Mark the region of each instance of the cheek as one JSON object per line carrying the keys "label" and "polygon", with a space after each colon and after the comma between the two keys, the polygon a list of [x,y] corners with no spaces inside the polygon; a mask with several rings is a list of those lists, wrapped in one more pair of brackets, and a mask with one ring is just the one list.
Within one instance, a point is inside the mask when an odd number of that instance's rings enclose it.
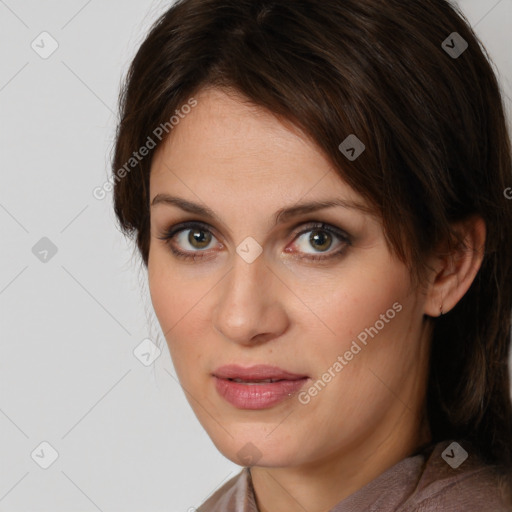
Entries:
{"label": "cheek", "polygon": [[324,337],[333,341],[332,345],[336,350],[342,349],[361,333],[370,328],[378,321],[377,328],[383,332],[390,332],[392,327],[396,328],[403,321],[405,304],[410,301],[409,295],[411,291],[409,274],[405,266],[390,259],[386,253],[374,258],[378,261],[370,261],[370,255],[364,255],[355,263],[341,269],[337,275],[311,277],[308,285],[305,280],[294,290],[296,294],[308,307],[306,312],[302,304],[302,313],[296,311],[296,317],[304,330],[323,332]]}
{"label": "cheek", "polygon": [[[167,270],[164,265],[158,266],[154,260],[150,266],[148,263],[148,280],[151,299],[156,316],[168,345],[170,354],[176,371],[184,377],[188,374],[186,370],[191,364],[196,364],[201,357],[201,339],[205,339],[206,333],[201,331],[205,324],[197,321],[200,316],[204,315],[202,298],[205,293],[204,283],[180,278],[179,272]],[[184,367],[185,371],[180,370]]]}
{"label": "cheek", "polygon": [[329,383],[326,390],[321,392],[323,399],[311,403],[311,411],[322,415],[321,403],[330,403],[337,407],[342,407],[347,414],[359,410],[360,404],[367,403],[368,410],[379,409],[389,397],[389,393],[375,374],[392,384],[414,358],[416,349],[411,341],[410,323],[416,312],[411,302],[411,290],[408,269],[396,263],[380,266],[365,265],[365,269],[342,273],[336,281],[325,287],[327,299],[317,290],[310,298],[311,309],[316,311],[323,322],[309,315],[313,323],[300,319],[305,339],[318,340],[313,348],[307,344],[303,347],[317,378]]}
{"label": "cheek", "polygon": [[149,279],[149,289],[154,310],[164,335],[170,332],[180,317],[180,313],[183,314],[181,310],[184,302],[179,299],[183,297],[183,293],[170,276],[166,276],[157,270],[152,270]]}
{"label": "cheek", "polygon": [[152,246],[149,254],[148,263],[148,280],[149,288],[152,304],[161,327],[164,334],[172,336],[173,332],[178,328],[180,323],[186,320],[187,312],[192,310],[195,296],[194,285],[183,277],[183,274],[176,265],[170,265],[169,256],[163,248],[156,246]]}

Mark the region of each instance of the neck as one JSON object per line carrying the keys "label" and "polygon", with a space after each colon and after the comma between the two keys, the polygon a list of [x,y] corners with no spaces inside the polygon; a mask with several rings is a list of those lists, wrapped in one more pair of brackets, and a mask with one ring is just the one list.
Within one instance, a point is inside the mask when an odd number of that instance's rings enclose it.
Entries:
{"label": "neck", "polygon": [[391,412],[386,419],[386,427],[381,429],[369,438],[362,439],[358,445],[352,443],[348,449],[344,448],[324,459],[300,466],[279,468],[252,467],[251,475],[257,503],[260,512],[327,512],[340,502],[376,478],[398,462],[411,455],[424,444],[430,441],[430,432],[426,426],[425,415],[419,411],[411,411],[402,405]]}

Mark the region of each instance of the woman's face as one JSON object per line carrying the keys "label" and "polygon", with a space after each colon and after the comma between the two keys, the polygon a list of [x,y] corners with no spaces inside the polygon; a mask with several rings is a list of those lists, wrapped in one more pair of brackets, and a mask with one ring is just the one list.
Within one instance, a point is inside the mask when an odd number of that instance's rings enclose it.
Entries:
{"label": "woman's face", "polygon": [[[243,103],[217,90],[204,90],[196,96],[197,104],[175,127],[153,159],[150,182],[151,232],[148,272],[152,303],[169,347],[175,369],[195,414],[219,450],[236,464],[281,467],[314,464],[333,457],[371,457],[377,449],[403,445],[403,439],[417,436],[425,389],[428,343],[423,314],[425,296],[412,286],[406,266],[389,252],[380,221],[365,211],[363,199],[343,181],[315,145],[265,111]],[[215,217],[183,210],[171,197],[209,209]],[[306,203],[338,201],[336,206],[285,212]],[[167,241],[162,239],[180,224],[182,229]],[[262,373],[251,367],[264,364],[274,367]],[[278,382],[257,383],[258,378],[285,379]],[[220,368],[228,365],[241,366],[230,373]],[[184,253],[188,260],[173,253],[173,249]],[[230,381],[239,375],[242,382]],[[349,134],[340,134],[341,141]]]}

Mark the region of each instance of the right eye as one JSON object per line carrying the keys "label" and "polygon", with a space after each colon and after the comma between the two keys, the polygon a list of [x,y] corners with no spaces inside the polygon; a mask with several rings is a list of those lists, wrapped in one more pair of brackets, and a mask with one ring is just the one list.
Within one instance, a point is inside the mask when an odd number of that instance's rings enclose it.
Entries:
{"label": "right eye", "polygon": [[[165,231],[163,235],[157,238],[164,240],[169,247],[172,253],[179,258],[187,260],[195,260],[204,258],[206,251],[211,242],[216,239],[211,231],[206,224],[195,222],[189,222],[173,226]],[[176,247],[177,245],[182,248],[186,247],[185,251]],[[187,244],[190,248],[186,248]]]}

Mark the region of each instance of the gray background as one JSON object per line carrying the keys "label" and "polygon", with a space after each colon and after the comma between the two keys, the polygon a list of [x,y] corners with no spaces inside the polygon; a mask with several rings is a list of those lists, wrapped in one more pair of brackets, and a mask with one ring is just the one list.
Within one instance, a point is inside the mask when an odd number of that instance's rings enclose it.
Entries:
{"label": "gray background", "polygon": [[[116,104],[120,80],[150,24],[172,3],[145,0],[71,1],[0,0],[0,138],[1,172],[0,201],[1,250],[0,255],[0,511],[190,511],[241,468],[219,454],[195,418],[176,379],[166,346],[154,364],[145,367],[132,352],[146,338],[163,341],[152,312],[144,277],[131,246],[116,229],[110,194],[103,200],[94,199],[92,190],[107,180],[116,118]],[[464,0],[459,3],[496,62],[510,115],[512,91],[512,0]],[[45,60],[30,45],[42,31],[48,31],[60,46]],[[51,449],[39,443],[46,441],[58,452],[58,457],[47,470],[39,466],[51,461]],[[45,254],[45,236],[58,250]],[[44,49],[50,49],[50,39],[45,39]]]}

